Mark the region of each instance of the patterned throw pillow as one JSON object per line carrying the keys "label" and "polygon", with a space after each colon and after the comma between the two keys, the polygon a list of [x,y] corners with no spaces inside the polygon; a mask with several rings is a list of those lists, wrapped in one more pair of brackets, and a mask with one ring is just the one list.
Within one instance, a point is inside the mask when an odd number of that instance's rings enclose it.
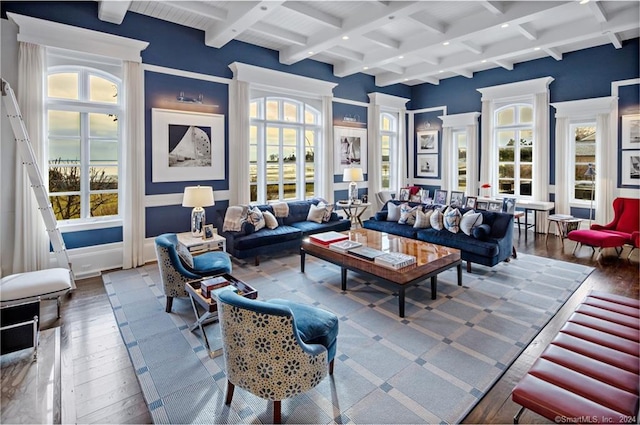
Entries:
{"label": "patterned throw pillow", "polygon": [[433,210],[429,210],[426,212],[424,212],[420,209],[418,209],[416,213],[416,218],[414,226],[414,228],[421,228],[419,229],[427,228],[431,228],[431,226],[430,219],[433,213]]}
{"label": "patterned throw pillow", "polygon": [[191,268],[195,267],[194,266],[193,258],[188,248],[183,244],[179,242],[178,243],[176,247],[176,248],[178,255],[183,262],[185,264]]}
{"label": "patterned throw pillow", "polygon": [[329,204],[323,201],[322,201],[318,203],[318,207],[321,207],[325,209],[325,212],[323,216],[323,222],[329,222],[334,208],[334,204]]}
{"label": "patterned throw pillow", "polygon": [[441,210],[437,209],[435,209],[432,214],[430,218],[430,221],[431,227],[437,230],[442,230],[444,229],[443,218],[443,214]]}
{"label": "patterned throw pillow", "polygon": [[416,216],[417,206],[411,207],[407,204],[401,204],[401,216],[397,223],[402,224],[407,224],[413,226],[416,220]]}
{"label": "patterned throw pillow", "polygon": [[266,224],[263,213],[257,206],[249,207],[247,211],[247,221],[255,226],[255,231],[259,231],[260,229],[264,228]]}
{"label": "patterned throw pillow", "polygon": [[482,214],[473,210],[469,210],[469,211],[465,213],[462,217],[460,221],[460,229],[464,233],[469,236],[473,236],[473,228],[474,228],[482,224],[483,220]]}
{"label": "patterned throw pillow", "polygon": [[448,207],[444,214],[443,222],[445,229],[446,229],[453,233],[458,233],[460,229],[460,222],[462,216],[458,208],[454,208]]}
{"label": "patterned throw pillow", "polygon": [[310,221],[318,223],[322,223],[326,209],[324,207],[320,207],[313,204],[311,204],[307,218],[308,221]]}
{"label": "patterned throw pillow", "polygon": [[274,229],[278,227],[278,222],[274,215],[269,211],[263,211],[263,216],[265,220],[265,224],[268,229]]}
{"label": "patterned throw pillow", "polygon": [[387,203],[388,212],[386,221],[391,221],[398,222],[400,218],[401,211],[400,210],[401,206],[390,202]]}

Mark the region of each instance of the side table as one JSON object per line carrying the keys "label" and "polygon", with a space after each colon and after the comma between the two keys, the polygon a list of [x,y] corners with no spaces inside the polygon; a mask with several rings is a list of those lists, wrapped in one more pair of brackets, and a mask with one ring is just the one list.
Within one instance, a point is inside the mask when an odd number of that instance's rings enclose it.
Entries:
{"label": "side table", "polygon": [[545,239],[545,244],[547,243],[552,223],[555,223],[556,227],[556,235],[560,237],[562,247],[564,248],[564,240],[567,236],[570,231],[578,229],[582,220],[583,219],[576,218],[570,215],[558,214],[550,215],[547,217],[548,222],[547,231]]}
{"label": "side table", "polygon": [[362,202],[357,204],[343,201],[336,202],[336,206],[340,207],[345,213],[347,217],[352,222],[352,227],[357,228],[358,224],[362,227],[363,224],[361,218],[363,214],[371,204]]}
{"label": "side table", "polygon": [[203,239],[200,237],[195,237],[189,232],[177,234],[178,241],[187,247],[190,252],[201,252],[219,249],[226,253],[226,238],[215,233],[214,233],[212,238],[207,239]]}

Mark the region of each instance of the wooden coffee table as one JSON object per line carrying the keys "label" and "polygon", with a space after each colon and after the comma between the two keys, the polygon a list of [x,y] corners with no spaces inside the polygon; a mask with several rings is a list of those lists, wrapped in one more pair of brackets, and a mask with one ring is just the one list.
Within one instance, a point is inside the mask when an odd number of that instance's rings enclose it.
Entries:
{"label": "wooden coffee table", "polygon": [[436,299],[437,291],[437,276],[442,272],[453,267],[457,267],[457,285],[462,286],[462,272],[460,250],[368,229],[358,229],[340,233],[349,234],[349,239],[360,242],[365,246],[387,252],[399,252],[415,256],[417,260],[416,264],[397,270],[390,269],[374,263],[374,261],[364,259],[348,253],[343,253],[332,250],[327,246],[316,243],[308,238],[303,240],[300,251],[301,257],[301,270],[304,274],[306,253],[341,267],[341,289],[347,291],[347,270],[355,271],[378,278],[398,286],[399,300],[399,316],[404,318],[405,310],[405,290],[408,286],[422,281],[431,277],[431,285],[432,299]]}
{"label": "wooden coffee table", "polygon": [[[209,342],[203,327],[207,324],[217,320],[217,302],[215,298],[206,298],[201,294],[200,285],[203,280],[211,277],[209,277],[185,283],[185,289],[189,295],[196,320],[193,324],[189,326],[189,330],[192,331],[198,328],[203,336],[206,348],[210,357],[213,358],[222,354],[222,349],[211,350]],[[238,294],[251,299],[256,299],[258,295],[257,290],[229,274],[222,274],[222,276],[238,289]],[[202,314],[198,311],[198,305],[203,310]]]}

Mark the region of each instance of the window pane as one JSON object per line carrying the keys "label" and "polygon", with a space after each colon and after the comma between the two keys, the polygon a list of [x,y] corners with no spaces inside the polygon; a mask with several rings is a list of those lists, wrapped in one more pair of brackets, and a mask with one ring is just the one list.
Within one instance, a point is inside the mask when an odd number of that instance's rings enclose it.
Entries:
{"label": "window pane", "polygon": [[89,78],[89,101],[111,103],[115,104],[118,102],[117,95],[117,86],[112,82],[99,76],[91,75]]}
{"label": "window pane", "polygon": [[271,200],[279,200],[279,185],[277,184],[268,184],[266,188],[267,192],[266,197],[268,201]]}
{"label": "window pane", "polygon": [[514,180],[512,179],[499,179],[499,185],[498,192],[504,194],[514,194]]}
{"label": "window pane", "polygon": [[66,137],[80,137],[80,113],[74,112],[50,110],[48,113],[49,136]]}
{"label": "window pane", "polygon": [[250,202],[257,202],[257,185],[253,183],[250,186]]}
{"label": "window pane", "polygon": [[524,124],[527,123],[532,123],[533,121],[533,108],[530,106],[522,106],[519,108],[520,118],[520,123]]}
{"label": "window pane", "polygon": [[317,119],[317,114],[312,112],[308,109],[306,110],[305,111],[305,123],[308,124],[318,124]]}
{"label": "window pane", "polygon": [[515,107],[510,107],[500,110],[497,114],[497,125],[500,126],[513,125],[515,122]]}
{"label": "window pane", "polygon": [[93,217],[116,215],[118,214],[118,194],[94,194],[90,195],[90,216]]}
{"label": "window pane", "polygon": [[286,145],[291,146],[295,146],[297,145],[298,135],[298,130],[296,129],[287,128],[283,129],[283,144]]}
{"label": "window pane", "polygon": [[278,109],[279,101],[269,100],[267,102],[266,113],[266,119],[269,120],[279,120]]}
{"label": "window pane", "polygon": [[283,161],[287,163],[296,162],[296,151],[295,147],[283,147]]}
{"label": "window pane", "polygon": [[250,104],[250,118],[261,118],[259,115],[259,106],[258,101],[252,101]]}
{"label": "window pane", "polygon": [[514,160],[514,149],[512,148],[500,148],[499,151],[499,161],[502,162],[513,162]]}
{"label": "window pane", "polygon": [[78,73],[58,73],[56,74],[52,74],[48,76],[47,83],[48,97],[67,99],[78,99],[79,94],[78,87]]}
{"label": "window pane", "polygon": [[528,164],[524,165],[520,165],[520,179],[531,179],[532,177],[532,165]]}
{"label": "window pane", "polygon": [[61,196],[50,196],[49,198],[55,215],[57,220],[76,219],[81,218],[81,210],[80,195],[63,195]]}
{"label": "window pane", "polygon": [[92,166],[90,169],[90,190],[118,190],[118,166]]}
{"label": "window pane", "polygon": [[384,131],[390,131],[391,129],[391,122],[388,116],[383,115],[381,119],[381,130]]}
{"label": "window pane", "polygon": [[531,130],[523,130],[521,131],[520,132],[520,146],[532,146],[533,144],[533,131]]}
{"label": "window pane", "polygon": [[118,135],[118,122],[116,117],[107,114],[89,113],[89,137],[96,137],[117,139]]}
{"label": "window pane", "polygon": [[296,193],[297,195],[296,188],[296,183],[288,183],[283,185],[283,199],[296,199]]}
{"label": "window pane", "polygon": [[280,140],[280,129],[273,127],[267,127],[267,131],[266,140],[267,145],[275,146],[279,146]]}
{"label": "window pane", "polygon": [[520,180],[520,195],[525,196],[531,196],[532,194],[532,182],[530,181]]}
{"label": "window pane", "polygon": [[283,180],[286,182],[295,182],[297,179],[297,165],[294,163],[288,163],[283,165]]}
{"label": "window pane", "polygon": [[92,164],[97,163],[117,163],[118,159],[118,145],[117,141],[99,141],[91,140],[90,143],[90,161]]}
{"label": "window pane", "polygon": [[250,157],[249,158],[251,164],[256,164],[257,162],[257,145],[250,145],[249,150]]}
{"label": "window pane", "polygon": [[80,161],[81,149],[80,139],[49,139],[49,162],[57,160],[64,161]]}
{"label": "window pane", "polygon": [[390,179],[389,174],[390,166],[389,162],[384,161],[382,162],[381,179],[381,187],[384,189],[389,189],[389,183]]}
{"label": "window pane", "polygon": [[266,153],[267,157],[266,155],[267,164],[274,163],[278,163],[279,159],[279,147],[277,146],[267,146]]}
{"label": "window pane", "polygon": [[258,130],[257,126],[251,126],[250,129],[250,144],[257,144],[258,140]]}
{"label": "window pane", "polygon": [[499,131],[498,134],[498,141],[499,147],[503,147],[507,146],[512,147],[515,145],[516,132],[514,131]]}
{"label": "window pane", "polygon": [[309,163],[313,163],[315,158],[315,143],[316,135],[314,131],[307,130],[305,133],[305,162]]}
{"label": "window pane", "polygon": [[533,151],[532,147],[527,147],[525,148],[521,148],[520,151],[520,161],[523,162],[532,162],[533,160],[533,154],[532,156]]}
{"label": "window pane", "polygon": [[390,136],[386,135],[383,135],[381,138],[381,148],[384,150],[389,150],[390,148]]}
{"label": "window pane", "polygon": [[295,104],[287,102],[284,102],[284,119],[285,121],[294,122],[299,122],[298,117],[298,106]]}
{"label": "window pane", "polygon": [[592,198],[592,192],[595,188],[591,182],[581,182],[576,184],[575,189],[575,193],[574,195],[576,199],[581,200],[590,201]]}
{"label": "window pane", "polygon": [[49,192],[53,193],[58,192],[80,192],[80,168],[76,166],[70,166],[63,163],[55,166],[50,166],[49,171]]}

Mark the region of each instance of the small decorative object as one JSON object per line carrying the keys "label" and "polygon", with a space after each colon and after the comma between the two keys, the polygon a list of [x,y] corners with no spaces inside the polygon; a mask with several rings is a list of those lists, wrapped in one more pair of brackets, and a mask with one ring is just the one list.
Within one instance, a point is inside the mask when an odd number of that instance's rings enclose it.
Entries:
{"label": "small decorative object", "polygon": [[434,191],[434,203],[440,205],[446,205],[447,195],[448,197],[448,191],[446,190],[438,190],[440,189]]}
{"label": "small decorative object", "polygon": [[410,197],[410,189],[408,188],[401,188],[400,191],[399,196],[399,200],[402,201],[409,201]]}
{"label": "small decorative object", "polygon": [[594,179],[596,174],[594,164],[590,163],[589,163],[586,171],[584,175],[585,177],[589,177],[591,181],[591,191],[589,215],[589,227],[590,229],[592,218],[593,205],[595,189],[595,184]]}
{"label": "small decorative object", "polygon": [[203,239],[205,240],[213,238],[214,234],[214,229],[213,225],[209,224],[211,225],[206,225],[204,226]]}
{"label": "small decorative object", "polygon": [[215,205],[213,190],[212,186],[190,186],[185,188],[184,191],[182,206],[187,207],[193,207],[191,215],[191,232],[194,237],[199,237],[203,236],[203,231],[205,224],[205,211],[203,207]]}
{"label": "small decorative object", "polygon": [[356,182],[364,181],[363,172],[362,168],[355,167],[353,168],[345,168],[343,172],[343,181],[345,182],[349,181],[349,202],[354,203],[355,200],[358,199],[358,188]]}
{"label": "small decorative object", "polygon": [[513,214],[515,213],[516,203],[516,198],[503,198],[502,207],[502,212],[509,214]]}
{"label": "small decorative object", "polygon": [[418,177],[433,178],[438,177],[438,154],[418,154],[416,158],[417,162],[417,169],[416,176]]}
{"label": "small decorative object", "polygon": [[462,207],[463,205],[464,196],[464,192],[456,191],[452,191],[451,194],[450,205],[453,207]]}
{"label": "small decorative object", "polygon": [[636,149],[640,148],[640,114],[633,114],[631,115],[626,115],[622,116],[621,120],[622,134],[622,149]]}
{"label": "small decorative object", "polygon": [[366,194],[362,196],[362,203],[368,203],[368,194],[367,196]]}
{"label": "small decorative object", "polygon": [[429,204],[431,201],[430,194],[429,190],[425,189],[422,189],[421,192],[421,203],[425,204]]}
{"label": "small decorative object", "polygon": [[494,212],[501,212],[502,208],[502,203],[500,202],[489,202],[488,205],[488,210]]}
{"label": "small decorative object", "polygon": [[418,145],[417,149],[417,153],[431,153],[435,154],[438,153],[438,130],[429,130],[425,131],[420,131],[416,132]]}
{"label": "small decorative object", "polygon": [[347,167],[359,167],[363,170],[366,170],[367,150],[367,129],[365,128],[334,126],[335,154],[335,169],[337,173],[343,172]]}
{"label": "small decorative object", "polygon": [[486,184],[481,185],[481,191],[480,195],[483,197],[490,197],[491,195],[491,191],[490,193],[491,185],[488,183],[484,183]]}
{"label": "small decorative object", "polygon": [[476,204],[476,210],[487,210],[488,204],[488,202],[484,201],[477,201]]}
{"label": "small decorative object", "polygon": [[467,208],[471,208],[475,209],[476,207],[477,197],[467,197],[465,207]]}
{"label": "small decorative object", "polygon": [[415,194],[410,196],[410,200],[411,202],[420,203],[421,201],[421,196],[419,194]]}
{"label": "small decorative object", "polygon": [[640,150],[623,150],[621,153],[621,184],[624,186],[633,186],[637,187],[640,186]]}

